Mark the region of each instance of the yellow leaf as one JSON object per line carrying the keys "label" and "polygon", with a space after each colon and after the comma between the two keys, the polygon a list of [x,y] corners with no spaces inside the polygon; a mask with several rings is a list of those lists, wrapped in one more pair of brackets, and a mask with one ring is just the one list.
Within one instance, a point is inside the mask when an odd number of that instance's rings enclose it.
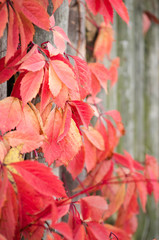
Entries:
{"label": "yellow leaf", "polygon": [[24,159],[22,158],[22,154],[20,153],[23,147],[23,144],[19,145],[17,147],[11,148],[4,159],[4,162],[3,162],[6,166],[9,171],[8,172],[8,178],[11,183],[12,184],[15,191],[16,193],[17,191],[17,190],[15,182],[10,172],[17,174],[18,174],[18,173],[14,167],[10,165],[11,163],[23,161]]}
{"label": "yellow leaf", "polygon": [[22,143],[21,145],[19,145],[16,147],[11,148],[4,159],[4,164],[7,165],[12,163],[17,162],[23,161],[22,154],[20,153],[23,147]]}

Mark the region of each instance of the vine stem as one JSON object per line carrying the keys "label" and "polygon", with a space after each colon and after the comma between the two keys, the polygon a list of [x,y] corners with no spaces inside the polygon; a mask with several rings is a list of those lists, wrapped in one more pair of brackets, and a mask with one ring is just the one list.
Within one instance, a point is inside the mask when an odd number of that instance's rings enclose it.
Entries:
{"label": "vine stem", "polygon": [[127,183],[131,183],[136,182],[134,183],[141,182],[146,182],[150,181],[155,182],[159,182],[159,180],[154,179],[150,179],[144,178],[146,179],[141,180],[143,179],[137,179],[139,180],[135,179],[131,180],[119,181],[112,181],[112,179],[108,180],[105,180],[101,182],[96,184],[96,185],[88,187],[81,191],[71,196],[63,201],[60,202],[60,205],[63,204],[63,203],[68,201],[68,199],[70,200],[79,196],[83,194],[85,194],[92,190],[98,189],[102,186],[106,184],[118,184]]}

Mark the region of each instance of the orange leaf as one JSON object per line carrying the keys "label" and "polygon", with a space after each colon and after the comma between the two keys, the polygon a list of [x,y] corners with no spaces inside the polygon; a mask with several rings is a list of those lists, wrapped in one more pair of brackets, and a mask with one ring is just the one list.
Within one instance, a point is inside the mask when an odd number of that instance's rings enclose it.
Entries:
{"label": "orange leaf", "polygon": [[26,73],[21,82],[21,84],[20,91],[23,103],[23,105],[26,105],[26,103],[32,100],[38,94],[41,84],[43,80],[43,77],[44,73],[42,68],[41,70],[34,72],[30,72]]}
{"label": "orange leaf", "polygon": [[66,165],[68,165],[68,162],[72,160],[79,151],[82,145],[82,139],[78,129],[73,119],[71,119],[70,129],[69,130],[66,136],[60,141],[57,143],[60,145],[61,151],[60,157],[57,159]]}
{"label": "orange leaf", "polygon": [[13,97],[9,97],[0,101],[0,129],[2,133],[3,134],[8,131],[15,128],[17,126],[21,119],[22,115],[22,111],[21,106],[19,100]]}
{"label": "orange leaf", "polygon": [[65,112],[63,114],[62,127],[61,125],[60,133],[57,140],[58,142],[62,140],[67,134],[70,128],[71,122],[72,112],[70,107],[67,103],[65,110]]}
{"label": "orange leaf", "polygon": [[58,93],[59,94],[62,87],[62,83],[55,70],[52,64],[52,61],[49,66],[49,86],[50,90],[54,97],[57,97]]}
{"label": "orange leaf", "polygon": [[118,190],[112,201],[110,202],[109,206],[104,215],[104,219],[107,219],[108,218],[118,210],[123,203],[124,202],[125,192],[125,182],[123,185],[122,183]]}
{"label": "orange leaf", "polygon": [[105,146],[103,137],[102,136],[97,130],[90,126],[89,125],[88,129],[87,129],[83,127],[81,127],[82,130],[85,134],[90,142],[98,149],[102,151],[106,150],[105,149]]}
{"label": "orange leaf", "polygon": [[52,0],[53,6],[54,7],[53,10],[54,13],[57,9],[57,8],[61,7],[60,6],[63,2],[63,0]]}
{"label": "orange leaf", "polygon": [[59,78],[68,88],[73,90],[76,91],[77,91],[78,88],[77,83],[74,72],[73,71],[65,62],[57,60],[54,60],[51,62],[54,69],[54,70]]}
{"label": "orange leaf", "polygon": [[101,23],[100,28],[98,35],[98,36],[95,42],[93,54],[96,58],[97,61],[103,61],[105,55],[110,56],[110,51],[111,53],[112,46],[114,39],[114,33],[111,25],[109,24],[106,25],[103,21],[103,23]]}
{"label": "orange leaf", "polygon": [[35,149],[40,147],[43,143],[44,137],[41,135],[33,133],[22,131],[24,132],[16,131],[11,131],[13,132],[8,132],[4,137],[8,142],[11,145],[9,146],[15,147],[22,144],[23,146],[22,150],[21,152],[23,153],[30,152]]}
{"label": "orange leaf", "polygon": [[25,106],[22,111],[22,116],[21,120],[18,125],[17,128],[18,131],[23,132],[24,130],[28,132],[29,133],[34,134],[32,133],[39,134],[41,129],[41,125],[40,124],[37,116],[35,112],[35,110],[34,112],[28,104],[26,105]]}

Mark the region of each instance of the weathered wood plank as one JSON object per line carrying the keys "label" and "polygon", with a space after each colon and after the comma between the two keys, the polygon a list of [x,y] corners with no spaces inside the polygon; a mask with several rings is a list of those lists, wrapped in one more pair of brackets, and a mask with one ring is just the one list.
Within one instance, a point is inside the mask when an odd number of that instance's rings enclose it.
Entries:
{"label": "weathered wood plank", "polygon": [[[0,40],[0,58],[4,57],[6,53],[7,47],[7,30],[6,28],[3,36]],[[0,84],[0,100],[1,100],[6,97],[7,97],[7,82],[6,82],[2,84]]]}
{"label": "weathered wood plank", "polygon": [[120,58],[119,78],[117,85],[117,104],[116,108],[120,111],[122,117],[126,132],[125,136],[121,139],[120,144],[118,149],[120,152],[124,149],[131,153],[134,157],[134,132],[135,128],[134,117],[135,117],[134,106],[135,98],[134,100],[135,82],[135,65],[134,61],[135,53],[135,40],[134,33],[135,29],[134,22],[134,0],[127,0],[126,5],[128,9],[130,17],[130,22],[128,27],[118,16],[117,21],[117,35],[116,33],[117,41],[117,54]]}
{"label": "weathered wood plank", "polygon": [[145,134],[144,127],[144,83],[144,69],[144,42],[142,28],[142,17],[144,1],[142,0],[143,1],[134,0],[134,22],[135,26],[134,30],[135,50],[134,60],[135,68],[134,76],[135,86],[135,144],[134,142],[135,148],[135,158],[140,161],[144,160],[145,151],[144,153],[144,132]]}

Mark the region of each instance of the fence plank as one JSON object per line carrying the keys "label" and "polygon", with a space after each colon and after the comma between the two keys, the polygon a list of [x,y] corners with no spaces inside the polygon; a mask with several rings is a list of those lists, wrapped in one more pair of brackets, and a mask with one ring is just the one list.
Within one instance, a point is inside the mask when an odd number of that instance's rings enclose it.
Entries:
{"label": "fence plank", "polygon": [[[0,39],[0,58],[4,57],[6,53],[7,47],[7,29],[5,29],[3,37]],[[1,100],[7,96],[7,82],[6,82],[2,84],[0,84],[0,100]]]}
{"label": "fence plank", "polygon": [[117,86],[117,104],[116,108],[120,111],[122,116],[124,125],[126,130],[126,134],[121,140],[118,150],[121,152],[121,150],[125,149],[133,155],[134,155],[134,127],[135,129],[134,120],[134,93],[135,83],[134,58],[135,49],[134,42],[135,41],[134,34],[134,9],[133,0],[127,0],[126,5],[128,9],[130,17],[130,21],[129,26],[126,26],[125,22],[123,22],[118,16],[117,21],[117,54],[120,58],[119,80]]}

